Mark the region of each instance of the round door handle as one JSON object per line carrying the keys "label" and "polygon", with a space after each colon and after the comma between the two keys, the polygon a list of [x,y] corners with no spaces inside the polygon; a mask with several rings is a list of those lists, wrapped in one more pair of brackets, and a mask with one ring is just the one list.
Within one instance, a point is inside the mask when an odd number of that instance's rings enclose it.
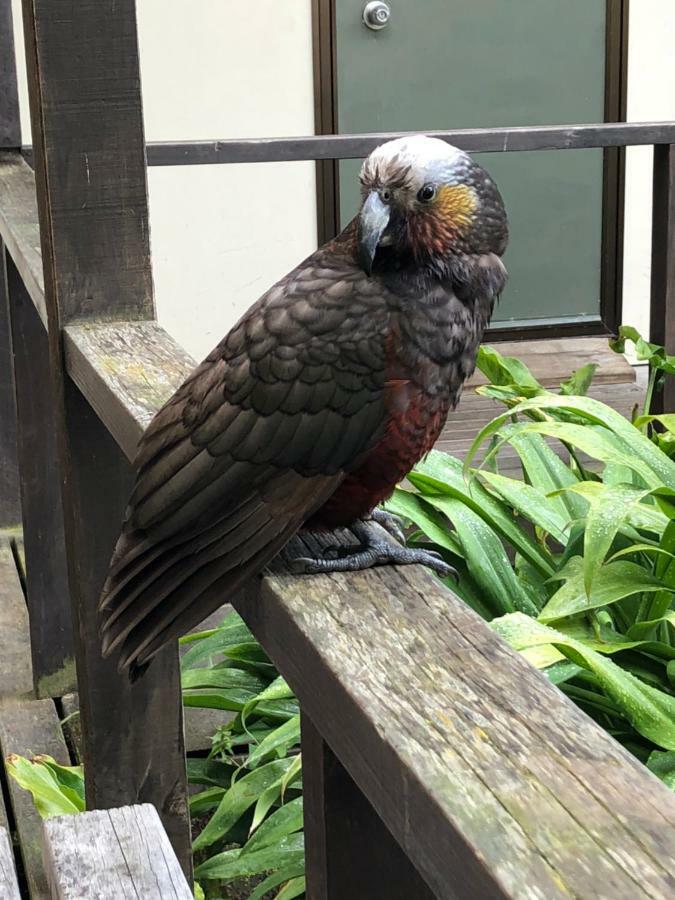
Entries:
{"label": "round door handle", "polygon": [[378,31],[386,27],[389,23],[391,16],[391,10],[389,5],[381,0],[370,0],[363,9],[363,21],[366,26],[372,30]]}

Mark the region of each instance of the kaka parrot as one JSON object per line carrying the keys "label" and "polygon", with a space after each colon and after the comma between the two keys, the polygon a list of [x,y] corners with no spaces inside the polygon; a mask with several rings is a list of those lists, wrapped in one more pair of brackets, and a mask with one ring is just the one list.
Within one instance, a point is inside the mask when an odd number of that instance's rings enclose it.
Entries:
{"label": "kaka parrot", "polygon": [[254,304],[155,416],[138,446],[136,481],[100,600],[103,654],[117,652],[119,668],[137,676],[165,643],[190,630],[264,568],[300,528],[320,530],[349,526],[362,544],[342,557],[295,560],[295,571],[309,573],[357,569],[385,563],[424,563],[444,575],[453,572],[436,554],[387,541],[368,523],[371,518],[396,527],[376,508],[434,444],[475,363],[478,347],[507,277],[501,258],[508,240],[507,217],[499,191],[488,173],[464,152],[438,139],[416,134],[378,146],[363,165],[360,176],[362,201],[359,213],[337,237],[325,244],[278,282]]}

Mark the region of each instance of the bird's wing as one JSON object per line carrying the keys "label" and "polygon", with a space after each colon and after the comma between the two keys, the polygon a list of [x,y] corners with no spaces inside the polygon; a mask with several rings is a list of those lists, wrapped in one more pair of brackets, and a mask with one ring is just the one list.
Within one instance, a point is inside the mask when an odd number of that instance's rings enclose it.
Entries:
{"label": "bird's wing", "polygon": [[310,260],[273,288],[244,317],[158,413],[142,439],[137,460],[138,476],[100,602],[104,654],[119,647],[121,668],[141,669],[163,644],[197,624],[257,572],[281,549],[302,523],[331,495],[346,473],[381,436],[385,426],[385,363],[386,307],[377,297],[377,287],[354,267]]}

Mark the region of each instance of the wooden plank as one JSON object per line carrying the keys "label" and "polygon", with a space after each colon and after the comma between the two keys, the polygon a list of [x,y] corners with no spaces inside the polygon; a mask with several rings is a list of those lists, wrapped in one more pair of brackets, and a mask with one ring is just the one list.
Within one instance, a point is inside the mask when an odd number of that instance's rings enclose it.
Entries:
{"label": "wooden plank", "polygon": [[[675,354],[675,144],[661,144],[654,147],[651,283],[650,337],[652,342],[665,346],[669,354]],[[652,412],[675,412],[675,386],[673,378],[669,376],[662,391],[658,392],[652,405]]]}
{"label": "wooden plank", "polygon": [[30,640],[24,648],[24,652],[30,647],[35,690],[38,697],[59,697],[75,688],[75,673],[73,637],[64,532],[62,485],[58,462],[57,423],[47,335],[13,261],[9,258],[7,265],[10,302],[17,416],[20,481],[24,544],[26,559],[26,600],[29,612]]}
{"label": "wooden plank", "polygon": [[[403,136],[407,132],[385,132],[385,133],[218,140],[184,142],[150,143],[147,149],[149,166],[198,165],[282,161],[360,158],[366,156],[381,143]],[[481,129],[433,130],[424,133],[442,139],[469,152],[505,152],[578,149],[643,145],[675,141],[675,125],[672,121],[651,123],[614,123]]]}
{"label": "wooden plank", "polygon": [[24,696],[32,693],[33,683],[29,652],[29,630],[27,609],[21,584],[10,542],[7,538],[0,537],[0,635],[2,635],[2,654],[0,658],[0,696]]}
{"label": "wooden plank", "polygon": [[130,467],[101,422],[65,373],[60,331],[73,320],[153,318],[154,306],[150,263],[145,155],[134,0],[89,0],[75,5],[56,5],[50,0],[24,0],[23,4],[34,155],[51,358],[59,426],[59,459],[67,493],[64,498],[66,544],[76,638],[76,654],[89,808],[105,808],[141,801],[155,804],[186,873],[192,872],[177,646],[166,647],[144,678],[133,685],[116,671],[114,662],[101,660],[97,602],[133,478]]}
{"label": "wooden plank", "polygon": [[3,243],[0,238],[0,421],[3,425],[0,429],[0,528],[16,528],[21,520],[21,515],[16,437],[16,413],[9,314],[9,305],[5,266],[5,256]]}
{"label": "wooden plank", "polygon": [[19,154],[6,152],[0,154],[0,236],[15,264],[44,325],[48,325],[44,294],[44,286],[34,173]]}
{"label": "wooden plank", "polygon": [[8,834],[5,828],[0,825],[0,896],[5,900],[21,900],[11,844]]}
{"label": "wooden plank", "polygon": [[133,459],[139,439],[157,410],[182,382],[197,364],[155,321],[106,324],[98,323],[72,325],[65,328],[64,339],[67,371],[129,459]]}
{"label": "wooden plank", "polygon": [[439,897],[529,897],[626,898],[673,896],[675,880],[670,861],[675,854],[675,797],[640,764],[495,635],[487,625],[425,570],[385,567],[348,575],[295,578],[280,564],[235,605],[296,692],[302,706],[417,869]]}
{"label": "wooden plank", "polygon": [[21,136],[17,82],[14,47],[14,35],[11,0],[0,0],[0,148],[21,148]]}
{"label": "wooden plank", "polygon": [[391,900],[431,900],[435,897],[349,775],[308,718],[302,715],[303,796],[306,856],[307,896],[315,900],[370,900],[379,896]]}
{"label": "wooden plank", "polygon": [[54,900],[88,900],[94,898],[121,900],[192,900],[192,894],[154,807],[146,804],[115,809],[88,812],[75,816],[60,816],[44,821],[45,861]]}
{"label": "wooden plank", "polygon": [[[51,699],[39,700],[4,700],[0,705],[0,747],[3,759],[14,753],[28,757],[42,753],[52,755],[59,763],[69,765],[70,761],[54,704]],[[9,776],[7,782],[23,864],[31,900],[47,900],[49,895],[41,848],[41,820],[30,794],[18,786]]]}

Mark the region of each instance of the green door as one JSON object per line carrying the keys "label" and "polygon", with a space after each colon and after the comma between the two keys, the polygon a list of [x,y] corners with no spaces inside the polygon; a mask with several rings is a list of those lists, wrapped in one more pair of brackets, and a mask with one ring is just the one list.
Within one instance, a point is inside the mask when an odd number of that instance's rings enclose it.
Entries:
{"label": "green door", "polygon": [[[586,123],[605,120],[606,1],[598,0],[389,0],[391,19],[381,31],[368,30],[362,19],[365,0],[335,0],[337,125],[340,132],[418,131],[478,127]],[[600,313],[603,185],[602,150],[482,154],[482,161],[494,176],[504,196],[511,224],[511,241],[506,260],[511,280],[495,316],[497,323],[519,329],[525,326],[559,323],[597,324]],[[358,161],[350,160],[340,163],[340,216],[343,224],[351,218],[358,202]]]}

